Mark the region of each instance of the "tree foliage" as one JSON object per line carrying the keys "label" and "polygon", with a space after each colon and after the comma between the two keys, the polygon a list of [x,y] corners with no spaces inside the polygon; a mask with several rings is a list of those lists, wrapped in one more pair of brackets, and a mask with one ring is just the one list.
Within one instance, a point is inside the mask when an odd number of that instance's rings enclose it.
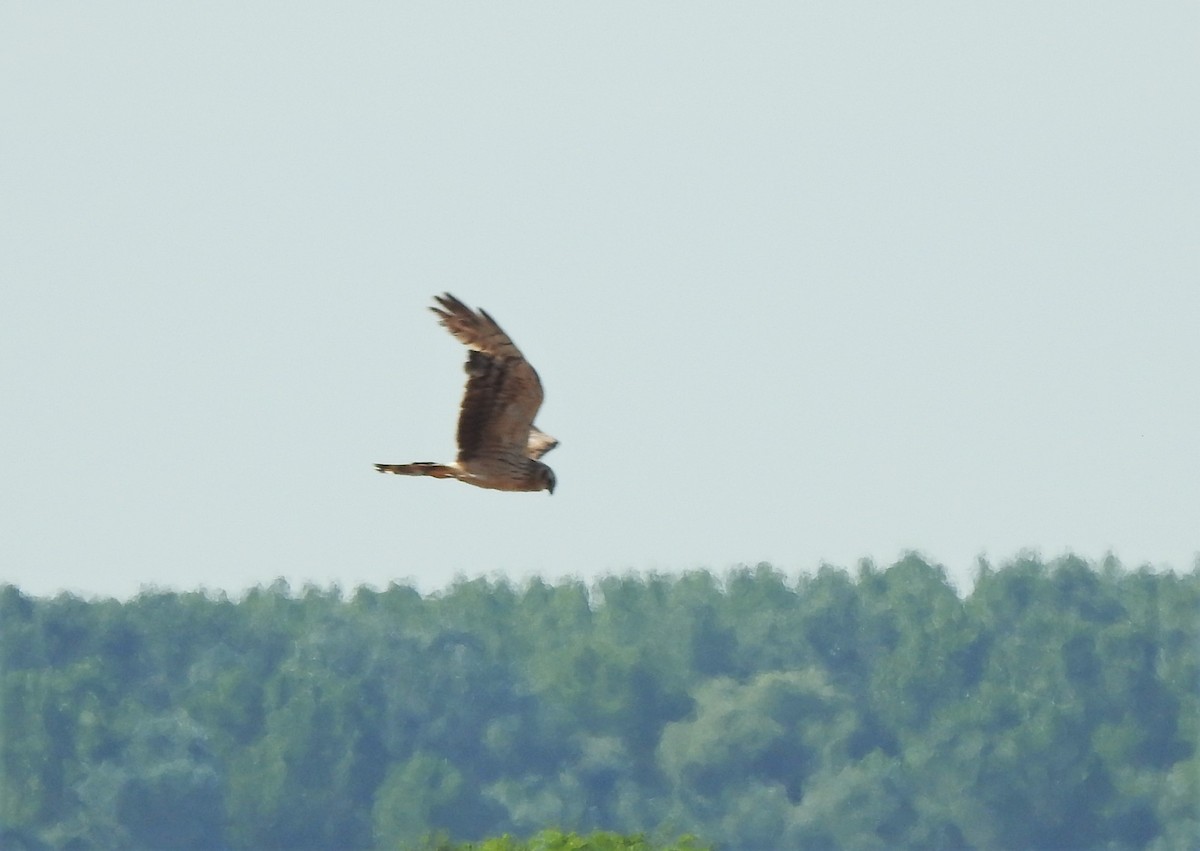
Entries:
{"label": "tree foliage", "polygon": [[431,596],[399,584],[383,590],[291,589],[281,581],[232,601],[222,595],[147,591],[128,601],[30,597],[0,585],[0,835],[10,848],[301,849],[695,849],[690,833],[722,847],[1173,849],[1192,846],[1200,831],[1200,568],[1186,574],[1024,558],[998,569],[982,564],[972,593],[960,597],[939,568],[911,555],[884,570],[864,563],[855,575],[830,567],[793,580],[767,565],[727,572],[607,577],[589,587],[578,581],[461,580]]}

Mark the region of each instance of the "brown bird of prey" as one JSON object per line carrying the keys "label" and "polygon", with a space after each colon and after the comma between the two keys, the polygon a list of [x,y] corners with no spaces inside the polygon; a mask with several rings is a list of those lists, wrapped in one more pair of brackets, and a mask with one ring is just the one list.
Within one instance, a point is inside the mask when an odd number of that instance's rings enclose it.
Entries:
{"label": "brown bird of prey", "polygon": [[434,298],[439,305],[430,308],[449,332],[469,349],[465,368],[468,378],[457,427],[458,454],[455,463],[446,465],[430,462],[402,464],[375,464],[378,471],[403,475],[453,478],[478,487],[506,491],[555,491],[556,480],[552,469],[538,459],[558,445],[558,441],[532,425],[543,400],[543,390],[537,373],[497,323],[483,310],[474,311],[449,293]]}

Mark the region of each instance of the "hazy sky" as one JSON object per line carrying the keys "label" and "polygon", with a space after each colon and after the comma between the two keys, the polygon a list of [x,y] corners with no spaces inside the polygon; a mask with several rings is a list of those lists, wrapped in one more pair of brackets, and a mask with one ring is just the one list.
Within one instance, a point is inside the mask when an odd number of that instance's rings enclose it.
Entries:
{"label": "hazy sky", "polygon": [[[826,3],[7,3],[0,7],[0,577],[30,592],[130,595],[143,586],[239,590],[277,578],[351,587],[407,578],[432,591],[458,575],[559,576],[772,563],[789,573],[919,550],[966,584],[980,555],[1000,563],[1026,549],[1191,569],[1200,544],[1200,7],[1195,2]],[[551,456],[557,494],[500,494],[445,481],[379,476],[372,463],[451,459],[464,352],[425,308],[444,289],[490,310],[538,368],[548,393],[538,424],[563,441]]]}

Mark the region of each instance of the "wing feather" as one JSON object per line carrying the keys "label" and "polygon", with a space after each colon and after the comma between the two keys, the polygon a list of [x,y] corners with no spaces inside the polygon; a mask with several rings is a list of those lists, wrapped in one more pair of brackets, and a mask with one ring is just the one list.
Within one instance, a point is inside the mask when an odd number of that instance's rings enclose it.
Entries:
{"label": "wing feather", "polygon": [[440,323],[469,349],[466,367],[468,378],[460,412],[457,435],[459,463],[483,456],[506,457],[539,457],[552,446],[535,453],[532,423],[543,401],[543,390],[536,372],[498,324],[483,309],[476,312],[448,293],[435,297],[440,307],[430,308],[440,317]]}

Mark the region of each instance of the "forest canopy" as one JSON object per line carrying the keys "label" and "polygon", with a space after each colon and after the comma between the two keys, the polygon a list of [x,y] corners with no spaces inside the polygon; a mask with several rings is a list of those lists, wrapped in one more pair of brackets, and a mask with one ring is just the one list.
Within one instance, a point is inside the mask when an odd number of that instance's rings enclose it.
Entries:
{"label": "forest canopy", "polygon": [[684,833],[720,848],[1184,848],[1200,835],[1200,626],[1200,567],[1183,574],[1065,558],[1047,563],[1032,557],[981,570],[969,595],[958,595],[942,569],[913,554],[884,569],[864,562],[855,573],[831,567],[793,578],[767,565],[715,573],[609,576],[594,583],[460,579],[442,592],[423,595],[411,587],[293,590],[281,581],[241,596],[147,590],[131,600],[30,597],[11,585],[0,586],[0,842],[5,848],[390,849],[544,834],[547,829],[649,836],[666,848]]}

